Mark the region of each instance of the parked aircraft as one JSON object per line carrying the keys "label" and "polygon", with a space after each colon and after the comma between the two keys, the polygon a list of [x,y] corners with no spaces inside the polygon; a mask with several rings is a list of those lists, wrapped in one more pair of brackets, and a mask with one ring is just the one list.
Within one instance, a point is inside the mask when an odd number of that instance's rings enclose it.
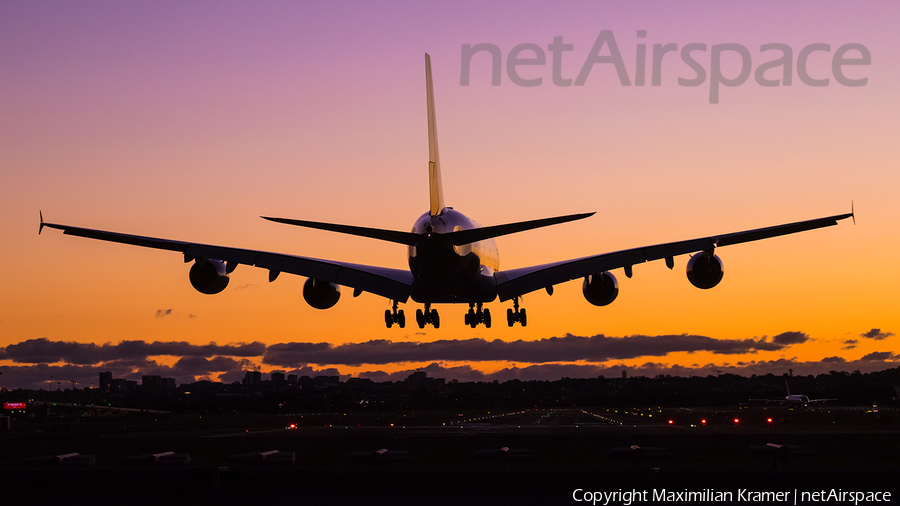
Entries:
{"label": "parked aircraft", "polygon": [[260,251],[133,235],[44,222],[42,214],[39,232],[45,227],[62,230],[64,234],[178,252],[184,255],[184,262],[194,262],[188,275],[192,286],[203,294],[217,294],[226,288],[231,273],[241,264],[268,269],[270,283],[283,272],[306,277],[302,297],[314,308],[327,309],[339,302],[341,286],[352,288],[354,298],[365,291],[390,299],[393,308],[384,312],[384,322],[388,328],[395,324],[405,328],[405,312],[397,307],[410,299],[425,306],[416,310],[416,322],[420,328],[430,325],[439,328],[441,321],[438,311],[432,305],[442,303],[461,303],[470,305],[464,323],[474,328],[481,323],[490,328],[492,321],[490,310],[483,305],[496,300],[514,302],[506,313],[508,326],[527,325],[527,312],[518,302],[524,294],[543,289],[552,295],[554,285],[581,278],[583,295],[592,305],[603,306],[613,303],[619,292],[618,280],[610,271],[621,268],[626,277],[632,277],[634,265],[663,258],[671,270],[677,255],[692,254],[687,263],[687,279],[698,288],[709,289],[720,283],[724,273],[723,262],[716,253],[717,248],[830,226],[855,215],[850,213],[751,230],[636,248],[546,264],[507,270],[500,270],[498,250],[494,238],[505,235],[586,218],[595,213],[586,213],[483,227],[457,210],[445,205],[441,175],[430,57],[425,54],[425,65],[429,158],[428,166],[430,209],[415,220],[411,232],[406,232],[274,217],[262,217],[274,222],[365,237],[407,245],[409,271]]}

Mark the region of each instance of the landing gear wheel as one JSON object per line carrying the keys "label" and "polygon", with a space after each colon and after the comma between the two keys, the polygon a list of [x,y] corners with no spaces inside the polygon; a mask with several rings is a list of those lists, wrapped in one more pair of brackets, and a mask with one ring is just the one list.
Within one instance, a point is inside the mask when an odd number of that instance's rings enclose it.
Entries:
{"label": "landing gear wheel", "polygon": [[527,325],[527,317],[526,310],[521,308],[520,313],[520,322],[522,327],[528,326]]}
{"label": "landing gear wheel", "polygon": [[384,317],[385,323],[387,328],[391,328],[395,322],[400,328],[404,328],[406,323],[404,311],[397,309],[398,305],[398,301],[394,300],[392,306],[392,310],[385,310]]}
{"label": "landing gear wheel", "polygon": [[491,315],[489,309],[484,309],[483,316],[484,323],[486,328],[490,328],[491,326]]}
{"label": "landing gear wheel", "polygon": [[424,328],[426,321],[425,323],[425,318],[423,313],[421,309],[417,309],[416,312],[416,321],[420,329]]}
{"label": "landing gear wheel", "polygon": [[507,309],[507,322],[509,327],[513,327],[515,323],[515,317],[512,309],[510,308],[511,309]]}
{"label": "landing gear wheel", "polygon": [[440,326],[440,320],[438,312],[435,308],[431,312],[431,317],[432,323],[435,329],[439,328]]}

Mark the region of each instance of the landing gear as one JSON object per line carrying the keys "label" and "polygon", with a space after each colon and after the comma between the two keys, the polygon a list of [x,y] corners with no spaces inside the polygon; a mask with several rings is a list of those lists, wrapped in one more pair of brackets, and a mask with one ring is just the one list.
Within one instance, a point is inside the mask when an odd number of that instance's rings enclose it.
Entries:
{"label": "landing gear", "polygon": [[525,309],[519,309],[519,297],[513,298],[514,304],[514,309],[507,309],[507,322],[509,327],[513,327],[516,322],[520,322],[521,326],[523,327],[527,326],[527,315]]}
{"label": "landing gear", "polygon": [[416,321],[420,329],[423,328],[428,324],[433,325],[435,329],[440,328],[440,318],[437,310],[430,308],[431,303],[426,303],[425,306],[424,311],[421,309],[417,309],[416,314]]}
{"label": "landing gear", "polygon": [[482,309],[482,303],[477,303],[477,311],[475,308],[475,303],[469,303],[469,309],[465,316],[465,324],[470,326],[472,328],[476,328],[479,323],[484,323],[486,328],[491,328],[491,315],[489,309]]}
{"label": "landing gear", "polygon": [[405,315],[403,310],[397,310],[398,304],[397,300],[393,302],[392,310],[385,310],[384,315],[385,323],[387,328],[391,328],[394,323],[397,323],[400,328],[405,328]]}

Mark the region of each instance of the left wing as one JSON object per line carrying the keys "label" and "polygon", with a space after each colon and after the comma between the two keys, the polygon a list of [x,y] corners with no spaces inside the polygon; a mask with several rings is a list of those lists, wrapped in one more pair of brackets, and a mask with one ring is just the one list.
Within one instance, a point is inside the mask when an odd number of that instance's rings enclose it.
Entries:
{"label": "left wing", "polygon": [[230,273],[237,264],[250,265],[270,270],[270,280],[282,272],[289,273],[312,278],[368,292],[404,303],[410,296],[413,277],[410,271],[346,263],[268,252],[210,245],[127,234],[47,223],[41,220],[40,231],[45,227],[62,230],[64,234],[157,249],[182,252],[187,262],[197,258],[208,258],[226,262]]}
{"label": "left wing", "polygon": [[836,225],[838,221],[855,216],[851,213],[758,229],[626,250],[559,262],[499,272],[495,275],[498,295],[502,302],[524,294],[560,283],[622,267],[629,273],[633,265],[665,258],[670,267],[675,256],[703,251],[712,251],[717,247],[743,243]]}

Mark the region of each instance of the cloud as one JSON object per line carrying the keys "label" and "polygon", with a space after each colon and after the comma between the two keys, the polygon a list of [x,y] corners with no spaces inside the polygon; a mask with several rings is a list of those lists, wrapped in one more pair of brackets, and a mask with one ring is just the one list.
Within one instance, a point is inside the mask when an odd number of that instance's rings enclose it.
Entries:
{"label": "cloud", "polygon": [[240,371],[253,365],[248,359],[235,360],[229,357],[217,356],[210,359],[203,357],[183,357],[176,362],[172,368],[174,370],[184,374],[197,375],[204,375],[212,373],[235,371]]}
{"label": "cloud", "polygon": [[865,361],[883,361],[896,360],[900,357],[892,352],[872,352],[862,357],[860,360]]}
{"label": "cloud", "polygon": [[7,346],[4,351],[6,358],[19,363],[45,363],[66,362],[70,364],[83,365],[96,364],[117,360],[144,360],[152,356],[166,355],[183,357],[187,356],[210,357],[221,355],[239,357],[249,357],[260,356],[265,353],[266,346],[260,342],[219,345],[212,343],[205,345],[195,345],[185,342],[165,342],[123,341],[115,345],[108,343],[101,345],[86,343],[52,341],[46,338],[39,338],[25,341]]}
{"label": "cloud", "polygon": [[836,356],[825,358],[820,361],[798,361],[794,359],[743,362],[739,365],[708,364],[700,367],[648,362],[635,367],[622,364],[603,365],[587,364],[537,364],[524,367],[510,367],[488,373],[476,370],[469,365],[446,368],[439,363],[433,363],[423,368],[410,369],[388,374],[378,370],[358,373],[360,377],[370,378],[374,381],[401,381],[417,370],[426,371],[430,377],[462,381],[507,381],[515,379],[525,381],[542,380],[557,380],[564,377],[574,378],[619,377],[624,369],[629,377],[641,376],[654,377],[658,375],[687,376],[713,376],[719,374],[734,374],[744,376],[774,374],[780,376],[792,369],[796,376],[824,374],[832,370],[871,372],[895,367],[895,363],[874,359],[863,359],[851,361]]}
{"label": "cloud", "polygon": [[772,341],[777,344],[788,346],[789,345],[800,344],[810,340],[809,336],[806,333],[794,331],[790,331],[774,336]]}
{"label": "cloud", "polygon": [[529,341],[520,340],[511,342],[476,338],[464,340],[442,340],[430,342],[396,342],[388,340],[374,340],[361,343],[349,343],[336,346],[326,343],[285,343],[268,346],[263,363],[290,367],[299,363],[351,365],[435,361],[506,361],[536,363],[585,360],[599,362],[618,359],[630,359],[643,356],[663,356],[669,353],[707,351],[718,354],[740,354],[781,350],[794,343],[808,340],[807,334],[789,332],[775,337],[783,342],[770,342],[763,339],[728,340],[688,334],[652,336],[638,335],[618,338],[601,335],[586,337],[572,335]]}
{"label": "cloud", "polygon": [[[687,366],[649,362],[636,366],[620,364],[535,364],[524,367],[513,366],[492,372],[481,371],[470,365],[447,367],[438,362],[414,369],[408,369],[389,373],[381,370],[361,371],[357,376],[377,381],[402,381],[415,370],[425,371],[429,377],[460,381],[557,380],[561,378],[620,377],[624,369],[630,377],[640,376],[653,377],[658,375],[687,376],[708,376],[720,373],[746,376],[772,374],[780,376],[792,369],[795,376],[818,375],[833,370],[871,372],[895,368],[900,357],[892,352],[875,352],[852,362],[836,355],[813,361],[799,361],[795,359],[781,359],[765,361],[743,361],[737,364],[712,364]],[[151,374],[175,378],[178,384],[191,383],[198,378],[219,375],[219,380],[228,383],[242,380],[246,370],[257,369],[248,359],[234,360],[227,357],[181,359],[172,366],[164,366],[152,360],[117,360],[98,365],[51,365],[47,364],[0,366],[0,384],[8,388],[49,389],[49,378],[65,378],[62,388],[72,388],[67,380],[77,380],[80,387],[98,383],[98,376],[101,371],[112,371],[115,378],[140,380],[142,375]],[[344,382],[349,376],[334,368],[317,369],[305,364],[285,371],[300,376],[340,376]]]}
{"label": "cloud", "polygon": [[162,310],[164,309],[160,309],[156,311],[156,318],[160,318],[171,315],[173,310],[174,309],[168,309]]}
{"label": "cloud", "polygon": [[875,340],[882,340],[894,335],[892,332],[883,332],[878,328],[873,328],[867,332],[860,334],[860,337],[863,337]]}

